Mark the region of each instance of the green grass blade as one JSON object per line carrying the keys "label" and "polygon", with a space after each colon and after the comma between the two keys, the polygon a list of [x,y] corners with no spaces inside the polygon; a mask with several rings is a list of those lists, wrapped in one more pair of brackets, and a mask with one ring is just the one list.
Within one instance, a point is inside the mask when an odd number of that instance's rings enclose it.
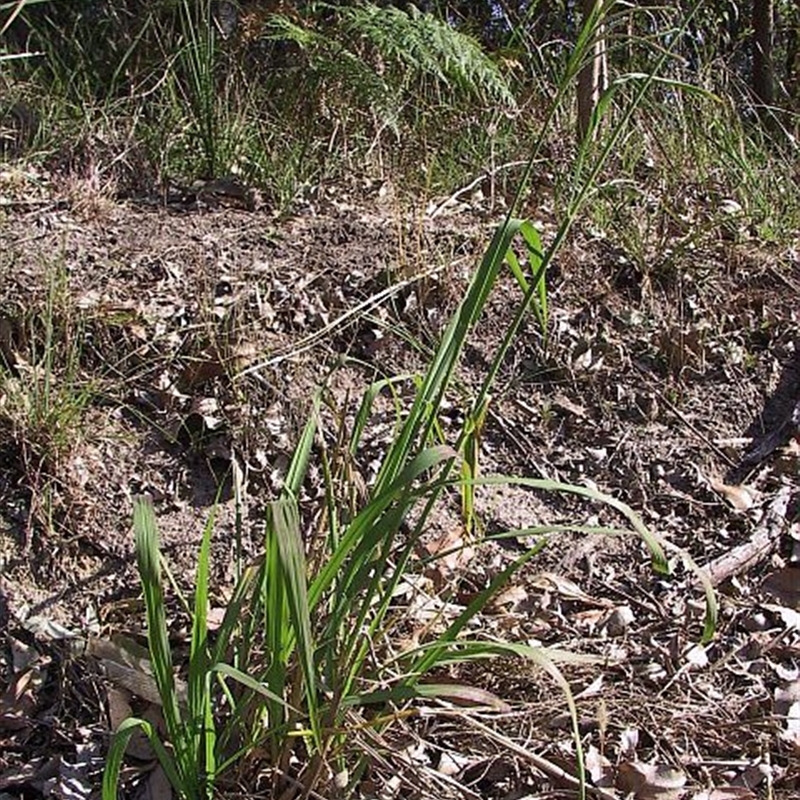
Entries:
{"label": "green grass blade", "polygon": [[390,485],[380,494],[375,495],[347,527],[338,546],[320,572],[313,580],[309,589],[308,601],[311,608],[315,607],[322,597],[340,577],[346,580],[355,573],[357,566],[343,570],[346,560],[360,544],[362,548],[362,561],[374,545],[375,540],[383,537],[387,532],[387,527],[378,525],[390,505],[422,475],[457,455],[449,446],[436,446],[424,450],[409,463],[405,467]]}
{"label": "green grass blade", "polygon": [[677,553],[683,561],[685,566],[693,573],[702,587],[706,602],[705,616],[701,642],[705,644],[712,640],[715,632],[718,619],[718,605],[714,588],[707,572],[697,564],[687,551],[667,541],[666,547]]}
{"label": "green grass blade", "polygon": [[413,377],[408,374],[402,374],[373,382],[364,393],[352,430],[350,445],[351,453],[355,455],[370,417],[374,401],[381,391],[386,388],[390,390],[395,398],[398,418],[401,410],[396,395],[395,385],[409,380]]}
{"label": "green grass blade", "polygon": [[512,241],[519,228],[519,221],[506,220],[496,231],[463,300],[445,331],[435,355],[430,365],[407,418],[384,460],[376,481],[375,491],[380,494],[395,480],[409,459],[418,440],[426,441],[435,421],[435,410],[440,407],[442,399],[451,379],[469,332],[481,314]]}
{"label": "green grass blade", "polygon": [[143,588],[147,619],[148,643],[155,681],[161,698],[168,734],[178,747],[185,735],[175,685],[171,648],[169,642],[161,574],[158,535],[154,511],[149,499],[141,497],[134,502],[134,523],[138,569]]}
{"label": "green grass blade", "polygon": [[300,439],[294,451],[292,459],[288,468],[283,491],[293,497],[298,498],[308,465],[316,431],[321,399],[321,393],[317,390],[312,400],[312,408]]}
{"label": "green grass blade", "polygon": [[349,696],[342,704],[349,707],[359,707],[368,705],[399,704],[412,700],[424,698],[432,698],[453,701],[459,705],[476,706],[483,706],[502,713],[510,711],[508,704],[489,691],[476,687],[459,684],[416,683],[412,685],[404,684],[385,690]]}
{"label": "green grass blade", "polygon": [[545,277],[541,267],[544,256],[544,250],[539,232],[529,221],[518,221],[518,231],[526,247],[526,253],[529,265],[529,271],[536,283],[534,291],[531,291],[531,286],[525,273],[521,266],[513,248],[509,247],[506,254],[506,259],[512,272],[524,296],[531,298],[531,304],[542,332],[546,335],[547,327],[547,295]]}
{"label": "green grass blade", "polygon": [[117,792],[120,772],[123,758],[130,738],[140,729],[145,733],[168,780],[179,796],[190,800],[194,797],[187,789],[181,777],[173,759],[160,740],[154,727],[150,722],[136,717],[130,717],[122,722],[112,738],[107,757],[102,780],[102,800],[117,800]]}
{"label": "green grass blade", "polygon": [[[244,570],[235,587],[231,598],[227,604],[222,622],[217,632],[209,659],[211,663],[217,663],[223,661],[230,646],[235,641],[237,632],[246,626],[243,619],[245,604],[248,600],[252,600],[253,591],[260,568],[260,563],[248,567]],[[247,661],[247,655],[243,653],[243,661]]]}
{"label": "green grass blade", "polygon": [[247,688],[277,704],[281,705],[288,711],[298,717],[302,717],[304,713],[286,701],[283,697],[278,695],[274,692],[264,683],[226,663],[221,662],[211,666],[211,671],[230,678]]}
{"label": "green grass blade", "polygon": [[190,656],[188,678],[188,712],[193,734],[193,744],[192,751],[204,759],[204,763],[198,765],[198,772],[203,766],[207,784],[206,789],[209,793],[213,789],[216,765],[215,760],[215,732],[211,702],[211,675],[209,669],[210,664],[207,641],[208,633],[208,587],[211,537],[214,526],[215,515],[213,510],[205,525],[198,560],[195,583],[195,593],[190,646]]}
{"label": "green grass blade", "polygon": [[[268,664],[264,675],[265,681],[272,691],[280,697],[284,697],[287,685],[290,679],[288,668],[293,642],[289,607],[286,595],[285,579],[277,537],[268,506],[267,515],[265,556],[259,576],[259,606],[263,619],[264,646]],[[269,727],[274,728],[283,724],[285,720],[285,710],[282,704],[268,703],[269,717]]]}
{"label": "green grass blade", "polygon": [[653,568],[661,574],[667,575],[670,571],[669,564],[664,551],[664,541],[646,526],[639,515],[628,505],[614,497],[589,487],[573,485],[545,479],[537,479],[495,476],[490,478],[479,479],[478,483],[484,483],[488,485],[506,485],[510,484],[523,486],[543,491],[573,494],[604,504],[616,510],[626,518],[635,532],[640,537],[647,547],[651,555]]}
{"label": "green grass blade", "polygon": [[276,537],[286,595],[292,622],[305,688],[306,709],[317,747],[323,746],[317,702],[317,682],[307,586],[307,572],[296,501],[285,498],[269,504],[269,523]]}

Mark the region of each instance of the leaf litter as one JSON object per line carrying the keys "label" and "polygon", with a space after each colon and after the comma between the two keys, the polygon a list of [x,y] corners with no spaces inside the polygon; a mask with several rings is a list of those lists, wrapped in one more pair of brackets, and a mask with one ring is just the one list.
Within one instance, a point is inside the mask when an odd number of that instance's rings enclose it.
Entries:
{"label": "leaf litter", "polygon": [[[599,487],[632,505],[650,525],[707,567],[720,594],[721,614],[715,639],[701,645],[702,596],[688,572],[668,580],[651,572],[645,550],[628,538],[581,533],[580,526],[619,524],[608,511],[516,486],[478,486],[475,513],[492,546],[475,549],[456,506],[437,509],[416,558],[430,564],[421,576],[398,586],[395,601],[407,608],[408,622],[398,648],[414,646],[426,628],[453,617],[547,526],[572,524],[548,534],[548,545],[485,610],[481,634],[593,656],[592,664],[562,664],[577,705],[591,796],[610,798],[718,800],[795,796],[800,787],[798,666],[800,662],[797,434],[793,417],[800,397],[796,299],[787,295],[786,282],[800,279],[796,256],[763,252],[752,242],[713,241],[682,270],[641,275],[602,237],[578,234],[561,254],[550,281],[551,333],[546,343],[532,320],[513,346],[497,384],[481,438],[480,473],[548,478]],[[230,585],[235,493],[245,505],[243,557],[259,553],[265,503],[278,490],[314,388],[328,379],[331,415],[353,420],[360,394],[375,377],[416,372],[442,330],[490,230],[479,214],[463,208],[425,221],[401,210],[330,201],[287,219],[223,208],[182,214],[123,205],[101,209],[98,219],[74,218],[61,207],[7,216],[1,229],[2,359],[17,372],[35,357],[35,314],[46,307],[48,275],[63,272],[72,335],[80,337],[81,382],[91,385],[92,398],[65,459],[47,466],[47,481],[33,486],[13,442],[2,445],[0,614],[4,623],[0,709],[0,790],[88,798],[110,726],[132,710],[158,724],[159,712],[137,657],[90,642],[141,641],[143,620],[132,556],[131,497],[145,492],[154,499],[169,561],[177,582],[187,588],[205,520],[217,504],[213,566],[220,603]],[[541,670],[507,658],[456,667],[441,678],[466,688],[428,704],[369,743],[375,767],[360,791],[384,796],[519,797],[576,792],[575,750],[562,698]],[[506,327],[514,287],[510,280],[489,303],[442,416],[443,431],[464,409]],[[392,430],[393,402],[378,396],[363,453],[350,465],[365,486]],[[130,753],[151,794],[168,795],[145,740]],[[311,521],[322,481],[312,475],[301,502]],[[48,488],[48,516],[30,518],[42,487]]]}

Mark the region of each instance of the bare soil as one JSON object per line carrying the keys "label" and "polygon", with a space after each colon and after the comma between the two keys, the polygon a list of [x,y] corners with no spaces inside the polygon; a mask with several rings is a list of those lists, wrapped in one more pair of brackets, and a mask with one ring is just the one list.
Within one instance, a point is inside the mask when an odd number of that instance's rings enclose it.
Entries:
{"label": "bare soil", "polygon": [[[61,353],[74,349],[80,364],[68,387],[90,393],[67,446],[39,459],[25,426],[6,413],[0,444],[0,616],[0,791],[11,797],[59,795],[75,768],[95,789],[113,713],[112,683],[92,658],[65,647],[62,632],[102,638],[141,634],[143,622],[133,555],[131,499],[144,492],[155,500],[164,551],[180,585],[189,589],[202,528],[216,506],[213,561],[218,598],[231,584],[235,546],[247,557],[258,553],[265,505],[276,492],[318,385],[329,385],[323,435],[335,440],[337,420],[350,419],[365,387],[381,376],[422,371],[494,228],[484,213],[468,209],[430,219],[373,198],[351,202],[341,190],[283,220],[261,210],[114,203],[83,208],[50,200],[9,206],[0,222],[0,352],[22,382],[42,345],[48,297]],[[800,553],[798,429],[791,417],[800,399],[800,263],[796,250],[757,242],[744,231],[721,231],[682,255],[651,254],[638,266],[608,240],[577,229],[549,275],[550,321],[546,339],[532,316],[514,344],[495,385],[482,442],[482,472],[593,486],[633,506],[648,526],[710,570],[718,584],[720,619],[712,642],[702,646],[703,593],[674,549],[672,577],[656,575],[638,539],[569,532],[555,535],[484,617],[487,635],[603,656],[606,666],[564,668],[575,695],[590,780],[615,797],[796,797],[800,791]],[[508,702],[506,714],[432,716],[397,740],[398,797],[433,790],[452,797],[575,796],[572,788],[534,757],[575,772],[564,698],[543,671],[505,661],[458,674]],[[561,523],[620,525],[612,511],[574,498],[512,484],[482,489],[478,516],[487,533]],[[468,346],[442,425],[456,419],[484,375],[518,301],[519,289],[504,278]],[[443,578],[467,599],[533,540],[522,532],[500,543],[471,549]],[[368,485],[389,428],[378,416],[355,468]],[[431,551],[448,543],[459,523],[456,505],[441,510],[426,539]],[[235,540],[234,463],[246,512],[240,544]],[[313,520],[317,476],[312,474],[303,507]],[[553,219],[538,215],[545,239],[553,234]]]}

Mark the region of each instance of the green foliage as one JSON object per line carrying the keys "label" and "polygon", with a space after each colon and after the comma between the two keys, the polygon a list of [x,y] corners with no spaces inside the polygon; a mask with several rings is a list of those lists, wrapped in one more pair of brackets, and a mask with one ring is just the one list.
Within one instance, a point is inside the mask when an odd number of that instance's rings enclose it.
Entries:
{"label": "green foliage", "polygon": [[670,278],[691,252],[722,241],[742,241],[754,235],[762,241],[787,241],[800,226],[800,199],[794,189],[794,146],[776,143],[761,127],[754,127],[741,120],[741,110],[722,98],[681,85],[660,84],[644,102],[637,118],[635,132],[624,138],[598,185],[598,193],[590,209],[593,222],[648,278]]}
{"label": "green foliage", "polygon": [[183,106],[188,110],[201,146],[202,164],[201,173],[209,179],[218,175],[218,168],[225,166],[219,163],[220,129],[220,118],[225,110],[217,95],[216,69],[217,61],[216,28],[212,15],[212,0],[181,0],[178,9],[179,26],[181,47],[178,53],[178,90],[183,100]]}
{"label": "green foliage", "polygon": [[361,4],[338,6],[320,4],[319,8],[330,12],[330,18],[325,24],[301,23],[282,15],[273,15],[269,21],[268,37],[276,41],[292,43],[305,55],[305,61],[294,69],[303,74],[302,80],[315,92],[323,116],[346,120],[349,109],[375,116],[375,136],[386,126],[399,135],[401,128],[400,116],[410,109],[423,110],[453,108],[469,104],[473,98],[514,108],[515,100],[508,82],[496,64],[472,38],[452,28],[443,21],[412,6],[406,11],[390,5]]}
{"label": "green foliage", "polygon": [[401,142],[418,154],[422,140],[436,137],[435,149],[448,144],[441,132],[466,129],[465,121],[497,104],[507,112],[516,106],[511,84],[498,65],[475,40],[428,13],[372,4],[310,5],[287,14],[253,11],[255,22],[247,24],[246,31],[223,39],[212,0],[184,0],[146,4],[130,0],[120,4],[84,4],[19,14],[40,56],[15,74],[18,81],[40,84],[50,98],[46,108],[36,108],[51,139],[46,145],[64,147],[63,137],[74,140],[76,126],[93,126],[101,115],[126,132],[121,141],[139,141],[158,176],[189,180],[234,174],[272,191],[284,203],[289,202],[302,184],[325,173],[346,168],[366,156],[378,164],[402,162]]}
{"label": "green foliage", "polygon": [[[477,173],[518,160],[531,140],[541,140],[540,152],[550,153],[552,171],[567,180],[574,112],[563,100],[573,96],[575,75],[586,60],[597,31],[577,27],[580,16],[569,15],[560,4],[506,4],[504,19],[494,18],[488,4],[448,5],[423,14],[412,4],[312,3],[277,14],[268,3],[253,3],[239,8],[240,26],[223,35],[213,0],[63,4],[17,0],[3,7],[17,18],[7,33],[41,55],[10,62],[14,95],[28,101],[41,123],[38,144],[47,150],[86,150],[121,188],[148,191],[156,179],[181,181],[234,175],[265,190],[283,208],[309,183],[367,172],[395,178],[411,191],[449,192],[473,181]],[[742,84],[747,26],[704,3],[642,8],[615,2],[603,20],[612,76],[647,74],[707,87],[729,94],[735,125],[750,142],[746,174],[759,199],[752,207],[755,227],[768,238],[785,239],[784,209],[792,199],[780,189],[781,213],[770,214],[755,166],[763,163],[776,179],[783,158],[775,152],[775,132],[768,136],[748,120]],[[683,137],[678,163],[688,163],[706,131],[678,113],[663,128],[677,142]],[[722,148],[713,156],[731,191],[739,186],[739,161]],[[519,173],[502,171],[492,181],[498,197],[510,197]],[[676,93],[663,88],[665,112]],[[791,118],[783,115],[776,120],[790,132]],[[137,142],[136,158],[129,158],[131,141]],[[10,47],[4,58],[20,55]]]}
{"label": "green foliage", "polygon": [[510,107],[515,106],[515,100],[508,83],[493,60],[488,57],[477,41],[430,14],[421,12],[411,3],[406,11],[390,5],[384,6],[367,4],[341,7],[342,31],[353,43],[364,41],[373,48],[382,61],[399,69],[404,81],[411,86],[416,82],[431,78],[439,82],[448,90],[467,97],[474,94],[483,99],[496,101]]}

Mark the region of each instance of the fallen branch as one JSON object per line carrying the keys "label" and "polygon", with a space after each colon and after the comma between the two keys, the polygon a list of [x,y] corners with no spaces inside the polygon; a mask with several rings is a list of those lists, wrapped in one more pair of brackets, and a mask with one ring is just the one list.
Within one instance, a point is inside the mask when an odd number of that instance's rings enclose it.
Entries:
{"label": "fallen branch", "polygon": [[769,556],[777,547],[786,525],[786,515],[792,492],[791,486],[784,486],[771,501],[758,525],[748,541],[716,559],[703,568],[713,586],[718,586],[730,577],[746,571]]}

